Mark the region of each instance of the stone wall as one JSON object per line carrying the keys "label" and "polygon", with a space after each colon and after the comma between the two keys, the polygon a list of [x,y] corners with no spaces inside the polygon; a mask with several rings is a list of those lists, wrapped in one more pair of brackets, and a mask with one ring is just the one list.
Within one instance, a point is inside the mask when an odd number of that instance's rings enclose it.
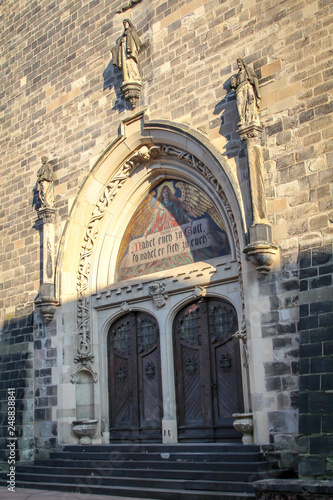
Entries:
{"label": "stone wall", "polygon": [[29,306],[20,310],[15,319],[7,319],[2,325],[0,360],[1,371],[0,384],[0,461],[8,461],[9,449],[7,445],[11,442],[8,430],[8,400],[14,389],[15,396],[14,405],[10,405],[10,410],[14,411],[15,426],[16,448],[16,459],[29,462],[34,456],[34,384],[33,361],[33,321],[32,308]]}
{"label": "stone wall", "polygon": [[332,245],[327,245],[319,248],[305,249],[300,253],[301,280],[300,305],[300,406],[300,461],[299,472],[303,477],[324,478],[333,474],[332,456],[333,436],[332,437],[333,385],[333,351],[332,332],[333,318],[332,251]]}
{"label": "stone wall", "polygon": [[[36,176],[41,156],[46,154],[55,166],[56,246],[60,241],[62,231],[78,189],[98,157],[117,136],[120,122],[132,112],[121,91],[121,73],[112,66],[110,49],[122,31],[122,21],[126,16],[132,20],[144,44],[140,57],[143,81],[140,106],[148,107],[150,119],[166,119],[184,124],[199,132],[221,151],[238,177],[244,200],[248,225],[252,223],[246,149],[237,133],[238,118],[230,78],[237,70],[236,59],[241,56],[258,74],[261,91],[261,122],[264,128],[261,142],[265,161],[265,185],[269,218],[273,231],[273,241],[280,246],[280,258],[271,274],[265,277],[250,272],[247,292],[251,293],[253,310],[249,312],[248,325],[263,346],[256,354],[264,370],[252,376],[262,380],[262,391],[253,395],[253,409],[259,414],[264,408],[269,410],[268,432],[276,447],[295,449],[294,437],[297,432],[298,346],[299,295],[306,279],[313,295],[301,301],[302,362],[306,363],[306,350],[311,329],[323,328],[330,299],[323,298],[330,284],[328,275],[318,263],[302,264],[303,254],[320,255],[332,241],[333,128],[332,123],[332,2],[325,0],[285,0],[242,0],[142,1],[124,11],[129,2],[101,0],[85,1],[59,0],[43,0],[18,5],[16,0],[1,5],[0,20],[4,28],[1,34],[0,113],[0,146],[3,153],[0,158],[1,228],[0,268],[2,279],[0,286],[1,328],[3,332],[0,348],[9,365],[2,364],[0,381],[5,391],[7,379],[17,380],[25,404],[34,406],[38,431],[37,447],[43,447],[48,439],[51,445],[56,434],[56,385],[54,368],[63,354],[56,340],[56,321],[46,327],[36,321],[34,365],[35,373],[34,401],[31,394],[32,330],[31,314],[40,283],[40,238],[36,221]],[[308,435],[310,415],[315,414],[315,406],[303,406],[311,388],[302,384],[301,433]],[[307,438],[303,454],[316,453],[320,444]],[[320,433],[332,427],[329,417],[322,416]],[[20,444],[26,455],[33,446],[29,440]],[[331,345],[327,342],[321,354],[324,364]],[[301,384],[310,383],[306,371],[302,371]],[[27,364],[18,375],[15,363]],[[329,383],[323,366],[322,384]],[[22,312],[26,307],[30,313],[22,321]],[[316,376],[314,365],[308,375]],[[26,340],[18,331],[25,329]],[[323,391],[323,385],[313,389]]]}

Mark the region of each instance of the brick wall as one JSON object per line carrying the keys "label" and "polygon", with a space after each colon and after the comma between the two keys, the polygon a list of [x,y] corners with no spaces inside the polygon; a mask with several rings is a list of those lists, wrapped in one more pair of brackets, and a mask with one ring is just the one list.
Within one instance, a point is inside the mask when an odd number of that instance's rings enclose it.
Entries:
{"label": "brick wall", "polygon": [[34,397],[33,354],[33,326],[32,321],[31,306],[25,309],[20,311],[20,315],[13,319],[5,321],[3,325],[1,339],[0,364],[1,368],[0,387],[0,461],[7,461],[9,450],[7,446],[9,442],[10,436],[8,430],[8,403],[9,389],[14,389],[15,397],[15,405],[11,406],[12,412],[15,408],[15,437],[17,438],[16,455],[16,460],[31,460],[34,455],[34,431],[33,427],[34,417],[33,413]]}
{"label": "brick wall", "polygon": [[327,245],[323,247],[303,250],[300,255],[301,276],[300,335],[300,463],[299,471],[302,476],[310,476],[316,478],[332,477],[333,473],[332,457],[333,441],[332,431],[333,425],[333,391],[333,320],[332,245]]}
{"label": "brick wall", "polygon": [[[236,131],[238,120],[235,103],[235,94],[230,88],[230,77],[237,72],[236,59],[241,56],[257,71],[261,90],[261,121],[264,127],[262,145],[265,163],[265,182],[269,219],[273,227],[273,238],[280,248],[281,266],[258,281],[258,299],[270,304],[260,318],[262,337],[272,341],[274,359],[265,363],[266,389],[277,402],[270,418],[271,440],[281,431],[280,416],[284,416],[282,433],[295,433],[295,414],[297,410],[298,356],[299,277],[307,268],[299,264],[299,248],[317,252],[332,241],[333,126],[332,121],[332,2],[327,0],[287,1],[223,0],[144,0],[122,14],[117,13],[126,2],[103,0],[85,1],[63,0],[43,0],[18,5],[17,1],[1,2],[0,19],[1,23],[0,122],[0,188],[1,196],[0,301],[2,337],[1,354],[8,356],[6,341],[19,345],[17,325],[22,319],[22,308],[28,307],[30,316],[39,287],[40,271],[40,240],[36,219],[36,175],[42,155],[48,155],[55,169],[56,245],[60,239],[69,210],[81,184],[96,159],[117,136],[119,124],[130,112],[121,92],[121,73],[112,66],[110,49],[122,31],[122,19],[130,16],[145,45],[140,56],[144,84],[140,104],[148,107],[152,119],[166,119],[183,123],[204,134],[225,156],[238,177],[244,198],[248,225],[251,221],[247,160],[245,148]],[[35,327],[35,357],[41,366],[36,367],[35,400],[38,417],[55,435],[54,416],[45,410],[55,402],[54,380],[42,394],[44,370],[52,370],[47,361],[55,358],[55,336],[39,327]],[[308,303],[308,316],[302,308],[301,331],[309,331],[315,314],[314,304],[328,301],[317,296]],[[317,275],[318,287],[313,286],[313,293],[318,294],[328,286],[328,276]],[[3,365],[0,383],[4,383],[9,372],[14,377],[15,369],[8,358],[9,365]],[[31,338],[22,350],[31,350]],[[30,387],[30,373],[25,382]]]}

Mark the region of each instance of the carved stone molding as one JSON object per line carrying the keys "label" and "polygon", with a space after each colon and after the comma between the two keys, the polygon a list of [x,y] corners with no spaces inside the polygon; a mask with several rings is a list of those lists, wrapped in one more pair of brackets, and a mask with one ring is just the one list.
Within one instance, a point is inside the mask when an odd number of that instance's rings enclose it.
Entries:
{"label": "carved stone molding", "polygon": [[38,215],[38,219],[44,224],[51,223],[49,224],[54,224],[55,222],[55,209],[50,207],[42,207],[44,208],[40,208],[37,213]]}
{"label": "carved stone molding", "polygon": [[59,306],[59,302],[53,297],[55,296],[48,297],[41,295],[41,291],[38,296],[35,300],[35,304],[40,310],[46,322],[48,322],[52,321],[54,315],[57,307]]}
{"label": "carved stone molding", "polygon": [[78,297],[77,306],[77,326],[78,336],[77,355],[74,359],[75,362],[87,363],[88,361],[92,362],[94,361],[94,357],[91,352],[90,320],[89,299],[81,296],[82,297]]}
{"label": "carved stone molding", "polygon": [[148,286],[149,294],[152,298],[155,306],[158,308],[165,306],[168,297],[168,293],[165,292],[165,287],[166,287],[165,283],[155,282]]}
{"label": "carved stone molding", "polygon": [[237,130],[237,131],[240,136],[242,140],[246,140],[249,141],[253,140],[260,143],[261,141],[263,127],[259,125],[253,124],[250,125],[241,127]]}
{"label": "carved stone molding", "polygon": [[268,274],[275,259],[276,254],[279,247],[272,242],[272,228],[267,224],[262,223],[251,226],[250,231],[250,242],[244,250],[244,252],[249,260],[254,264],[259,272],[263,274]]}
{"label": "carved stone molding", "polygon": [[87,360],[93,361],[93,356],[91,352],[90,318],[89,305],[89,299],[85,298],[84,294],[88,287],[92,256],[96,239],[98,234],[101,223],[110,204],[129,176],[139,165],[150,159],[152,154],[148,146],[143,146],[123,163],[111,181],[105,188],[94,209],[89,220],[80,253],[80,258],[77,279],[77,291],[78,295],[77,306],[78,350],[78,354],[75,358],[76,362]]}

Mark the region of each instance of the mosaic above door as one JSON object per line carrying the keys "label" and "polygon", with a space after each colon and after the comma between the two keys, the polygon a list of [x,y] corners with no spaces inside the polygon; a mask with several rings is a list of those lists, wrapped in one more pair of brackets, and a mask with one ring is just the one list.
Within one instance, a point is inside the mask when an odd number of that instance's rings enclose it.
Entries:
{"label": "mosaic above door", "polygon": [[118,255],[116,269],[116,280],[120,281],[169,269],[230,254],[230,247],[223,221],[219,212],[212,201],[203,191],[192,184],[176,180],[167,180],[154,187],[139,206],[127,226]]}

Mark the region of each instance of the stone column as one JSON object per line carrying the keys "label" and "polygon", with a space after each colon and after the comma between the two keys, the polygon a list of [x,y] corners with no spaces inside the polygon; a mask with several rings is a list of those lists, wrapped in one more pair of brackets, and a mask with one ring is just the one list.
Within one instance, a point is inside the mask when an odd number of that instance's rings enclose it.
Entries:
{"label": "stone column", "polygon": [[263,158],[261,144],[260,144],[262,129],[260,125],[253,123],[239,128],[238,132],[242,140],[246,140],[248,157],[250,187],[252,208],[252,224],[249,230],[249,238],[250,242],[244,250],[248,257],[256,266],[257,270],[263,274],[267,274],[270,270],[275,258],[278,247],[272,242],[272,230],[267,218],[266,198],[265,196]]}
{"label": "stone column", "polygon": [[42,225],[41,230],[41,280],[38,297],[35,301],[46,321],[52,321],[58,302],[55,297],[55,273],[54,250],[54,244],[55,234],[54,229],[55,209],[48,207],[42,207],[38,212],[38,217]]}
{"label": "stone column", "polygon": [[160,335],[161,361],[162,383],[163,403],[162,434],[162,442],[166,444],[178,443],[178,432],[177,425],[176,404],[175,381],[174,375],[173,350],[173,338],[172,331],[170,331]]}
{"label": "stone column", "polygon": [[149,293],[152,299],[157,313],[158,310],[159,324],[164,326],[164,332],[160,331],[160,344],[162,387],[163,407],[162,428],[162,442],[166,444],[178,443],[178,432],[177,425],[176,404],[175,381],[174,371],[173,350],[173,340],[172,329],[167,327],[167,320],[169,309],[165,307],[168,301],[168,294],[165,289],[165,283],[156,281],[149,286]]}

